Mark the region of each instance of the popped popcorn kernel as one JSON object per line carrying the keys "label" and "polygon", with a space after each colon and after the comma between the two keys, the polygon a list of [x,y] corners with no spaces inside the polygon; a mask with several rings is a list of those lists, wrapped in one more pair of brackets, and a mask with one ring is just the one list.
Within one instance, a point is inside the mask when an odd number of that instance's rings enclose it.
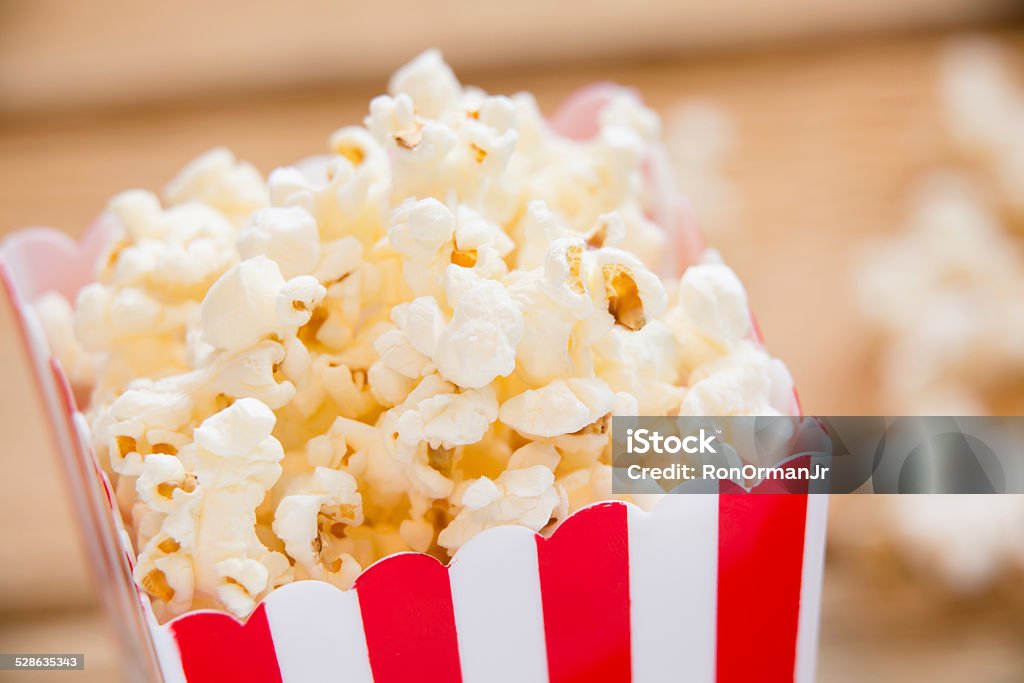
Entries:
{"label": "popped popcorn kernel", "polygon": [[601,249],[597,256],[597,264],[604,287],[604,293],[607,303],[607,309],[617,324],[634,331],[643,328],[649,318],[655,318],[663,312],[667,304],[667,296],[662,282],[637,259],[626,252],[609,247]]}
{"label": "popped popcorn kernel", "polygon": [[451,320],[438,339],[433,358],[441,375],[458,385],[467,388],[482,388],[498,377],[508,376],[515,368],[515,350],[523,334],[522,314],[503,285],[490,280],[477,280],[470,289],[459,297]]}
{"label": "popped popcorn kernel", "polygon": [[471,484],[462,492],[461,501],[462,509],[439,536],[438,543],[452,553],[477,533],[500,524],[516,524],[538,531],[559,517],[559,507],[563,499],[556,487],[552,471],[544,466],[537,466],[503,472],[496,481],[483,476]]}
{"label": "popped popcorn kernel", "polygon": [[751,328],[750,314],[745,291],[735,273],[725,265],[716,263],[694,265],[686,271],[680,281],[678,295],[680,306],[704,338],[715,344],[728,348],[733,346],[748,336]]}
{"label": "popped popcorn kernel", "polygon": [[498,418],[503,422],[525,436],[549,437],[576,432],[596,420],[611,408],[612,392],[605,382],[599,379],[572,378],[568,380],[558,380],[540,389],[528,390],[507,400],[501,407]]}
{"label": "popped popcorn kernel", "polygon": [[611,497],[611,418],[616,415],[769,414],[793,411],[791,381],[785,368],[752,339],[746,294],[736,276],[711,253],[670,280],[660,277],[673,262],[670,226],[657,223],[668,200],[651,177],[660,150],[658,117],[634,95],[621,91],[602,110],[587,141],[564,136],[546,122],[531,95],[495,96],[461,85],[437,51],[429,51],[398,71],[362,122],[332,132],[324,153],[272,171],[265,182],[256,169],[219,148],[195,160],[168,186],[163,198],[138,189],[114,197],[107,212],[118,232],[92,283],[80,292],[73,316],[58,299],[43,300],[56,351],[96,379],[88,416],[95,448],[109,471],[137,553],[134,578],[150,597],[160,621],[197,608],[217,607],[244,619],[271,590],[294,580],[320,580],[348,590],[364,568],[390,554],[415,550],[446,560],[475,535],[498,525],[520,525],[546,535],[580,507]]}
{"label": "popped popcorn kernel", "polygon": [[[355,479],[348,473],[323,467],[316,467],[312,475],[281,500],[274,513],[273,532],[284,541],[286,551],[309,578],[327,579],[339,573],[344,562],[336,548],[344,537],[346,527],[362,523],[362,503]],[[343,583],[350,583],[345,576]]]}
{"label": "popped popcorn kernel", "polygon": [[197,201],[215,208],[232,217],[242,217],[267,204],[268,198],[266,184],[258,170],[250,164],[236,160],[229,150],[217,148],[202,155],[187,165],[165,188],[164,193],[170,204],[182,204],[189,201]]}
{"label": "popped popcorn kernel", "polygon": [[320,260],[321,246],[316,220],[302,207],[269,207],[253,213],[247,224],[240,232],[236,241],[238,252],[242,259],[248,259],[259,255],[266,256],[277,263],[283,277],[288,278],[313,272]]}

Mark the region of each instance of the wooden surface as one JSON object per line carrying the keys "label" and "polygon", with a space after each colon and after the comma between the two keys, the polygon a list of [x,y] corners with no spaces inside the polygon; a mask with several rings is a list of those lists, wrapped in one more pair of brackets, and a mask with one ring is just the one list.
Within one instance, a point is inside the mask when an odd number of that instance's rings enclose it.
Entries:
{"label": "wooden surface", "polygon": [[624,56],[667,56],[767,42],[954,25],[1021,14],[1017,0],[780,0],[693,2],[666,0],[633,0],[627,4],[590,0],[519,0],[514,4],[470,0],[434,0],[426,13],[420,1],[358,2],[346,0],[180,0],[170,3],[123,0],[3,0],[0,4],[0,111],[39,111],[69,105],[119,105],[216,93],[238,94],[246,89],[316,84],[338,79],[379,81],[423,46],[441,47],[460,72],[521,68],[524,64],[543,65],[616,60]]}
{"label": "wooden surface", "polygon": [[[943,158],[941,127],[936,107],[937,58],[947,36],[938,34],[813,46],[776,53],[655,62],[563,71],[533,70],[471,79],[494,92],[533,89],[548,112],[572,89],[599,78],[635,85],[652,105],[664,112],[683,97],[706,96],[731,111],[739,137],[727,170],[744,202],[737,231],[717,244],[747,284],[770,349],[790,364],[807,412],[822,414],[871,414],[881,409],[872,374],[872,343],[850,308],[849,253],[863,235],[899,227],[906,192],[919,173]],[[185,102],[38,119],[23,117],[0,119],[0,234],[25,225],[48,224],[79,234],[114,192],[131,187],[160,188],[189,158],[221,143],[265,170],[322,149],[328,134],[337,126],[359,120],[383,83]],[[0,356],[7,372],[0,402],[0,452],[7,468],[0,482],[0,563],[0,652],[31,641],[33,650],[95,651],[87,672],[59,680],[110,680],[112,656],[87,580],[69,511],[61,501],[61,481],[47,457],[26,375],[7,320],[0,320]],[[1024,679],[1019,631],[978,614],[936,618],[927,606],[903,615],[900,601],[877,599],[883,580],[843,563],[830,565],[825,590],[820,681],[1004,681]],[[1018,29],[1001,34],[1019,53],[1024,37]]]}

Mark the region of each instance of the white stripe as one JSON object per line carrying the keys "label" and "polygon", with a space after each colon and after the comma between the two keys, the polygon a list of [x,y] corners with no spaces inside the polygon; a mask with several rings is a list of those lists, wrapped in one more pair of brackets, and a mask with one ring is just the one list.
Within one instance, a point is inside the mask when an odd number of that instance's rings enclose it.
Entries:
{"label": "white stripe", "polygon": [[804,545],[804,552],[797,645],[796,666],[794,680],[798,683],[812,683],[816,677],[816,671],[823,571],[825,537],[827,518],[828,496],[824,494],[808,495]]}
{"label": "white stripe", "polygon": [[539,683],[548,681],[545,636],[535,533],[523,527],[503,526],[494,528],[470,541],[457,552],[449,569],[463,683]]}
{"label": "white stripe", "polygon": [[158,625],[155,619],[150,616],[147,620],[154,648],[162,677],[162,683],[186,683],[180,652],[176,641],[170,630],[170,624]]}
{"label": "white stripe", "polygon": [[314,581],[300,581],[276,589],[265,600],[268,621],[283,681],[287,683],[304,683],[326,680],[325,671],[331,671],[330,679],[349,683],[372,683],[372,676],[357,594],[354,590],[343,591],[326,582]]}
{"label": "white stripe", "polygon": [[628,514],[633,683],[649,683],[685,680],[697,683],[711,682],[715,679],[718,527],[718,494],[682,493],[665,496],[649,514],[631,505]]}

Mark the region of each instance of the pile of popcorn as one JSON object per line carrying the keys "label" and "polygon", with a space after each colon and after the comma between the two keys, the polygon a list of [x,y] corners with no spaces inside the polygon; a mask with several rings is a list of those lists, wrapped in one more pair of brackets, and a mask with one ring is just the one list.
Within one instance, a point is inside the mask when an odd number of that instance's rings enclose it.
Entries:
{"label": "pile of popcorn", "polygon": [[978,39],[953,43],[945,55],[941,82],[951,151],[950,167],[929,176],[914,199],[909,227],[899,234],[871,242],[861,256],[857,275],[862,309],[888,340],[883,357],[883,388],[894,411],[928,414],[985,414],[991,411],[990,398],[1018,386],[1024,375],[1024,244],[1020,232],[1024,215],[1024,90],[1013,82],[1010,70],[994,43]]}
{"label": "pile of popcorn", "polygon": [[73,309],[54,296],[38,303],[41,317],[67,367],[94,386],[88,415],[97,453],[115,480],[118,503],[137,548],[136,579],[151,597],[161,619],[206,606],[245,616],[268,591],[293,580],[320,579],[344,589],[372,562],[399,551],[424,551],[444,560],[485,528],[515,523],[546,534],[581,506],[611,497],[609,424],[611,415],[789,414],[795,407],[786,366],[766,354],[753,335],[745,291],[734,273],[708,249],[679,276],[662,279],[677,238],[656,222],[649,159],[659,148],[659,119],[626,90],[616,90],[600,111],[596,135],[584,141],[564,137],[545,121],[531,95],[495,96],[460,85],[438,53],[430,50],[396,72],[385,95],[373,99],[364,126],[344,127],[330,137],[328,154],[275,170],[266,178],[224,150],[212,150],[187,166],[159,198],[146,191],[129,191],[112,199],[105,217],[119,234]]}
{"label": "pile of popcorn", "polygon": [[979,37],[955,41],[949,46],[944,57],[942,87],[947,125],[957,156],[995,190],[992,202],[1010,230],[1018,234],[1024,232],[1024,85],[1020,78],[1020,61],[1014,67],[1005,48],[994,40]]}

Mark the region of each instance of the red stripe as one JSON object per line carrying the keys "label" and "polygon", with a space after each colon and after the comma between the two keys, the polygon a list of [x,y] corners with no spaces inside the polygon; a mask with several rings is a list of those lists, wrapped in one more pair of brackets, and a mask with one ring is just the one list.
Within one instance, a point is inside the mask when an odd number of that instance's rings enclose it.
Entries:
{"label": "red stripe", "polygon": [[171,623],[171,631],[177,643],[186,679],[190,683],[223,683],[229,681],[245,681],[249,683],[283,683],[267,618],[265,607],[261,603],[243,625],[229,615],[216,612],[201,612],[188,615]]}
{"label": "red stripe", "polygon": [[105,474],[100,469],[94,458],[91,458],[93,462],[93,476],[101,483],[107,506],[110,511],[113,511],[115,507],[113,488]]}
{"label": "red stripe", "polygon": [[375,683],[459,683],[461,679],[457,638],[448,570],[435,559],[423,554],[408,553],[391,557],[370,567],[354,584],[359,601],[371,668]]}
{"label": "red stripe", "polygon": [[604,503],[585,508],[568,519],[550,539],[537,538],[539,568],[550,683],[625,683],[631,680],[630,610],[627,511],[622,503]]}
{"label": "red stripe", "polygon": [[721,683],[748,683],[752,681],[774,683],[793,680],[798,626],[807,496],[798,494],[779,495],[765,494],[725,493],[719,496],[719,566],[717,648],[717,680]]}
{"label": "red stripe", "polygon": [[76,400],[66,374],[63,370],[58,359],[54,357],[50,357],[48,363],[50,372],[53,376],[55,385],[60,399],[64,417],[69,426],[69,432],[74,435],[73,416],[77,409]]}

